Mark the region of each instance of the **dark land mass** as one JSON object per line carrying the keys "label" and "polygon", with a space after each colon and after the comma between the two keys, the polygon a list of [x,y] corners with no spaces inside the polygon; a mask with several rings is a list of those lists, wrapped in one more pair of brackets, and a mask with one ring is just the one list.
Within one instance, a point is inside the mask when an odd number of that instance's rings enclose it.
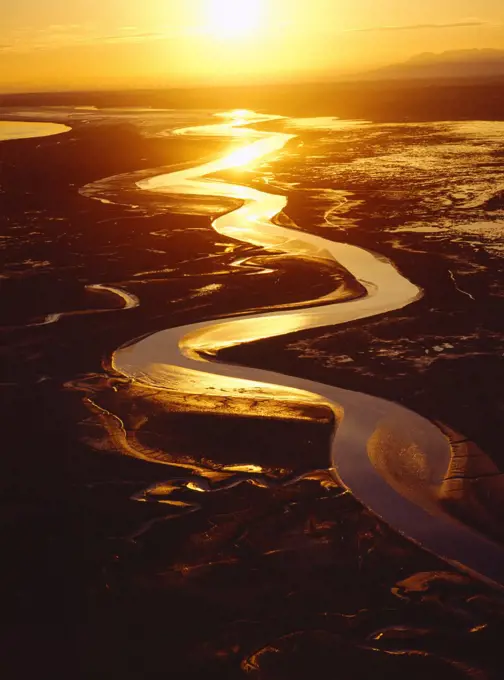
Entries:
{"label": "dark land mass", "polygon": [[271,85],[145,90],[102,92],[80,92],[13,94],[0,94],[0,107],[59,106],[76,106],[121,107],[136,106],[214,109],[246,108],[256,110],[279,111],[288,116],[336,115],[342,118],[364,118],[379,122],[467,119],[488,120],[504,120],[504,76],[495,76],[486,78],[438,79],[401,80],[335,83],[278,84]]}
{"label": "dark land mass", "polygon": [[467,50],[452,50],[439,53],[432,53],[428,52],[416,55],[402,63],[389,65],[372,71],[367,74],[370,79],[385,80],[395,79],[404,81],[414,79],[431,80],[436,79],[453,80],[457,79],[472,80],[484,78],[504,78],[504,51],[493,49],[469,49]]}
{"label": "dark land mass", "polygon": [[[66,136],[1,144],[0,214],[4,260],[2,282],[2,452],[0,472],[4,630],[0,645],[0,665],[6,678],[29,678],[36,672],[56,678],[241,678],[247,675],[262,680],[305,678],[310,672],[320,678],[501,678],[504,598],[421,550],[379,522],[324,474],[332,422],[325,411],[285,409],[279,419],[255,413],[251,404],[238,408],[139,390],[105,368],[116,347],[151,331],[254,309],[292,304],[330,292],[338,280],[345,296],[353,289],[343,272],[266,254],[257,248],[234,243],[212,232],[209,215],[172,215],[149,203],[136,208],[101,204],[78,193],[82,186],[109,176],[195,160],[223,149],[222,143],[180,139],[145,139],[130,125],[75,126]],[[398,401],[473,438],[501,467],[502,359],[495,351],[502,334],[502,272],[494,258],[454,242],[430,244],[418,234],[406,234],[397,248],[371,218],[361,219],[358,229],[328,235],[384,253],[427,292],[424,299],[402,312],[332,330],[259,343],[227,352],[223,358],[309,377]],[[173,106],[258,107],[274,111],[399,120],[475,118],[501,119],[504,88],[489,82],[474,86],[424,86],[405,91],[379,89],[307,90],[300,105],[295,90],[244,90],[167,94],[64,95],[1,100],[4,105],[95,104]],[[180,485],[179,506],[134,502],[132,496],[159,485]],[[434,345],[455,337],[468,339],[456,359],[418,363]],[[302,229],[316,230],[312,205],[293,190],[288,213]],[[84,289],[96,282],[122,288],[139,297],[141,306],[124,312],[115,296]],[[458,291],[448,272],[469,259],[475,266],[464,283],[477,302]],[[200,481],[209,470],[222,476],[212,480],[216,493],[189,494],[186,480]],[[267,469],[261,480],[245,471],[238,486],[226,467],[253,463]],[[48,313],[93,310],[110,312],[64,316],[58,323],[36,326]],[[150,454],[152,463],[124,455],[129,446]],[[333,362],[344,354],[351,362]]]}

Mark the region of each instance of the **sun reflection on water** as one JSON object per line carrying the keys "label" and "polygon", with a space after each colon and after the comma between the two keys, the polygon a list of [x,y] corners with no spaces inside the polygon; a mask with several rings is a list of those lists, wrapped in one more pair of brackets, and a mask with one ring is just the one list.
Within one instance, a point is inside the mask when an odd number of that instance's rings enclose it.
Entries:
{"label": "sun reflection on water", "polygon": [[[229,169],[247,166],[285,145],[286,139],[290,139],[292,135],[284,135],[279,133],[278,138],[274,136],[259,140],[233,151],[222,159],[221,163],[224,168]],[[282,143],[277,142],[279,137]]]}

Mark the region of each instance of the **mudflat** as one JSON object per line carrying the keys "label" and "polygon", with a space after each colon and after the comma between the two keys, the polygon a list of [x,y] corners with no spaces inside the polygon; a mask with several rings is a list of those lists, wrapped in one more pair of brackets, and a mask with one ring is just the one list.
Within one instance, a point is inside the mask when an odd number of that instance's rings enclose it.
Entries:
{"label": "mudflat", "polygon": [[[3,334],[5,375],[1,386],[5,426],[2,470],[6,603],[14,618],[4,643],[4,663],[14,669],[27,645],[52,664],[78,663],[88,677],[104,672],[127,678],[168,672],[181,677],[255,674],[258,678],[302,677],[307,668],[326,670],[333,654],[348,677],[367,677],[378,668],[391,677],[437,672],[448,677],[499,676],[502,596],[416,547],[368,513],[327,473],[333,414],[322,405],[280,398],[274,405],[247,397],[235,400],[135,384],[110,369],[111,356],[123,344],[160,330],[242,313],[296,308],[339,289],[342,302],[363,295],[358,283],[342,268],[264,250],[214,233],[210,221],[235,205],[216,198],[174,198],[139,191],[136,183],[162,169],[224,154],[235,141],[158,134],[180,123],[152,122],[146,112],[122,117],[71,112],[64,121],[73,130],[59,137],[8,142],[2,145]],[[299,141],[251,171],[235,169],[219,178],[256,189],[265,186],[288,196],[285,215],[303,231],[368,249],[390,259],[425,295],[411,307],[381,317],[221,350],[219,360],[289,374],[389,399],[453,430],[485,450],[496,469],[473,478],[501,476],[502,278],[500,228],[501,131],[497,123],[482,125],[444,118],[441,124],[399,120],[383,124],[355,111],[352,123],[334,125],[335,107],[330,122],[272,121],[265,127],[299,135]],[[493,503],[494,535],[499,540],[499,503]],[[181,114],[182,124],[212,124],[212,118],[194,121]],[[243,106],[242,92],[225,107]]]}

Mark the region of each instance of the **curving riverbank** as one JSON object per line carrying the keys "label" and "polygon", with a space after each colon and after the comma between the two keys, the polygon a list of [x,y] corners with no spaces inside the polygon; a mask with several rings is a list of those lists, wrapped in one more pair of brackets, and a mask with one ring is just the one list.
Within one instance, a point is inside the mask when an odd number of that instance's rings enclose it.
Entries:
{"label": "curving riverbank", "polygon": [[[213,228],[225,236],[273,250],[318,260],[337,262],[348,270],[365,288],[367,296],[351,301],[310,307],[300,311],[286,311],[194,324],[157,333],[119,350],[113,356],[113,368],[139,382],[161,388],[191,392],[199,386],[229,397],[260,394],[266,398],[272,386],[285,388],[293,399],[309,394],[332,408],[338,424],[330,447],[333,472],[363,503],[397,530],[449,561],[495,583],[503,583],[504,554],[499,546],[456,521],[444,512],[441,500],[443,486],[452,462],[452,448],[447,437],[432,423],[400,406],[380,399],[326,385],[266,371],[208,362],[221,349],[260,339],[372,317],[407,306],[420,296],[420,290],[398,272],[392,264],[360,248],[334,242],[273,223],[272,219],[284,209],[288,199],[249,188],[204,178],[212,174],[244,165],[282,149],[293,136],[276,133],[256,133],[260,137],[249,145],[218,160],[193,168],[157,176],[139,183],[140,188],[165,194],[226,197],[243,201],[241,207],[215,220]],[[211,133],[228,137],[232,120],[228,125],[220,123]],[[210,134],[206,127],[181,130],[179,134]],[[246,125],[264,120],[248,116]]]}

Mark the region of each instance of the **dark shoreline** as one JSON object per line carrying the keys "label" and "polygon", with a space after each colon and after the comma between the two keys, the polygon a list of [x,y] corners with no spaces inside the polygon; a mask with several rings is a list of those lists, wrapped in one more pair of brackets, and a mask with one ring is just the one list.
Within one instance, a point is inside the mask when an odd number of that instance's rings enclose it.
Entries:
{"label": "dark shoreline", "polygon": [[394,81],[322,83],[276,84],[198,88],[117,90],[107,91],[16,93],[0,93],[0,107],[59,106],[76,106],[123,107],[138,106],[195,109],[248,109],[280,112],[288,116],[337,115],[342,118],[364,118],[380,122],[450,120],[504,120],[504,81],[502,77],[476,78]]}

